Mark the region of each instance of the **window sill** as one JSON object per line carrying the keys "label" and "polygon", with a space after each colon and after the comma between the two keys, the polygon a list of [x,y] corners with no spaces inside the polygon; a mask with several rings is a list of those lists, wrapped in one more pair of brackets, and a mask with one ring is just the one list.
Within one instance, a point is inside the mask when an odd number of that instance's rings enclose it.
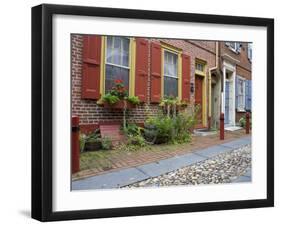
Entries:
{"label": "window sill", "polygon": [[244,109],[237,109],[237,112],[244,113],[247,111]]}

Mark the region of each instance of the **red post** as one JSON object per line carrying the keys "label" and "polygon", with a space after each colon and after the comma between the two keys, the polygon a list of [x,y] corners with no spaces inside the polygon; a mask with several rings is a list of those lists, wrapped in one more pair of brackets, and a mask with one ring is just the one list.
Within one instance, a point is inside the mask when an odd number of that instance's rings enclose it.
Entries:
{"label": "red post", "polygon": [[78,172],[80,169],[80,153],[79,136],[79,117],[77,116],[73,116],[72,119],[72,173]]}
{"label": "red post", "polygon": [[250,128],[250,114],[248,111],[246,114],[246,127],[245,125],[246,129],[246,134],[249,134]]}
{"label": "red post", "polygon": [[221,113],[220,116],[220,140],[224,140],[224,113]]}

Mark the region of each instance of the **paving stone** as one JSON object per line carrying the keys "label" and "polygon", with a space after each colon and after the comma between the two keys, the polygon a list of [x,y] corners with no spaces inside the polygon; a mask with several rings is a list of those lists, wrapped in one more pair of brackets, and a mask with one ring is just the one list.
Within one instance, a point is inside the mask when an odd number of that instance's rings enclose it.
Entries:
{"label": "paving stone", "polygon": [[135,168],[128,168],[130,169],[126,169],[115,172],[105,174],[97,176],[91,177],[85,179],[79,180],[72,182],[72,190],[83,190],[92,189],[113,188],[120,187],[122,186],[146,179],[149,177],[143,173]]}
{"label": "paving stone", "polygon": [[226,146],[222,145],[218,145],[216,146],[215,146],[203,149],[199,151],[195,152],[196,154],[207,157],[212,157],[225,152],[233,150],[233,148]]}
{"label": "paving stone", "polygon": [[136,167],[138,169],[145,173],[147,175],[151,177],[159,176],[160,175],[177,169],[203,160],[207,158],[205,158],[201,156],[193,154],[188,154],[181,156],[177,156],[169,159],[161,160],[155,163],[152,163]]}

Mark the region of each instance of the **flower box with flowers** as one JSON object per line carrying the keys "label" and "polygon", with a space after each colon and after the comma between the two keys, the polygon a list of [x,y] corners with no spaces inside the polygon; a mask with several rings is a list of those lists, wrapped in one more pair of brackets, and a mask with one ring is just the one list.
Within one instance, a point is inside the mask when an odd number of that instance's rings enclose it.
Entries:
{"label": "flower box with flowers", "polygon": [[114,85],[108,93],[102,96],[101,101],[100,99],[99,104],[102,104],[105,108],[120,109],[131,109],[133,108],[140,103],[138,97],[134,96],[128,96],[128,92],[122,80],[115,80],[114,83]]}

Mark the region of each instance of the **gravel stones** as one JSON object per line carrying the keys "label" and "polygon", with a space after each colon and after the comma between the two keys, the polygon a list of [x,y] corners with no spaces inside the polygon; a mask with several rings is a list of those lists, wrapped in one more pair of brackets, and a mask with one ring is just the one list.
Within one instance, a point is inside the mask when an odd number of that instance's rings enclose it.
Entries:
{"label": "gravel stones", "polygon": [[138,187],[151,187],[179,185],[187,185],[208,184],[212,184],[231,183],[231,182],[247,172],[251,167],[251,145],[247,145],[240,148],[226,153],[220,154],[216,156],[200,162],[190,165],[160,176],[152,178],[126,186],[125,188]]}

